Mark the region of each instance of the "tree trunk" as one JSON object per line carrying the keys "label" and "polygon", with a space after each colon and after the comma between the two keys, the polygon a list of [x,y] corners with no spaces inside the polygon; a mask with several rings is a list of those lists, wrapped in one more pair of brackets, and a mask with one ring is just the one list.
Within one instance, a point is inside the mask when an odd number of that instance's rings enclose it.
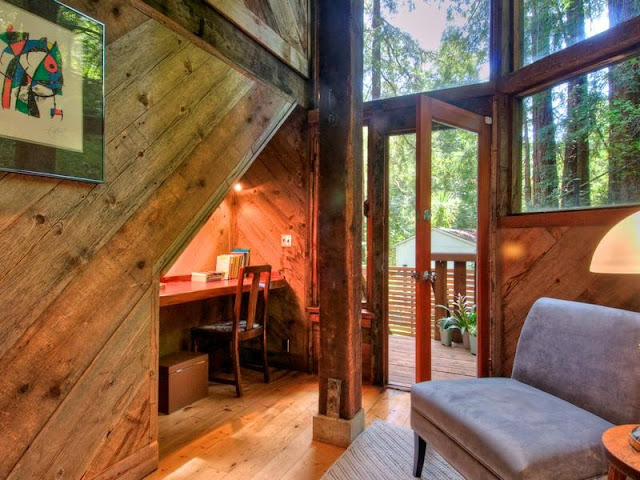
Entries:
{"label": "tree trunk", "polygon": [[372,55],[371,59],[372,63],[372,101],[381,98],[381,63],[382,59],[381,52],[382,28],[381,6],[380,1],[382,0],[373,0],[372,29],[373,33],[372,50]]}
{"label": "tree trunk", "polygon": [[[609,75],[609,101],[611,112],[608,171],[609,175],[608,194],[609,203],[614,204],[635,203],[640,202],[640,158],[637,145],[640,139],[640,120],[634,111],[640,101],[640,67],[637,61],[624,62],[610,68]],[[609,16],[610,24],[615,25],[640,14],[640,0],[608,0]]]}
{"label": "tree trunk", "polygon": [[[557,208],[557,196],[558,178],[556,160],[555,126],[553,116],[552,95],[550,90],[546,90],[532,96],[533,154],[532,162],[533,190],[533,204],[535,208],[546,207]],[[540,58],[548,55],[550,42],[550,27],[553,20],[548,9],[543,5],[541,0],[534,0],[532,4],[533,17],[539,19],[538,28],[533,29],[532,38],[532,50],[533,58]]]}
{"label": "tree trunk", "polygon": [[526,207],[531,207],[532,197],[531,167],[531,147],[530,143],[528,121],[529,123],[529,113],[527,107],[523,107],[523,124],[524,164],[524,197]]}
{"label": "tree trunk", "polygon": [[[567,103],[567,128],[565,140],[565,152],[563,169],[561,207],[573,207],[590,204],[589,169],[589,148],[588,137],[590,120],[588,110],[588,83],[586,77],[580,77],[568,82]],[[569,46],[585,39],[585,18],[583,0],[570,0],[567,10],[566,39]]]}

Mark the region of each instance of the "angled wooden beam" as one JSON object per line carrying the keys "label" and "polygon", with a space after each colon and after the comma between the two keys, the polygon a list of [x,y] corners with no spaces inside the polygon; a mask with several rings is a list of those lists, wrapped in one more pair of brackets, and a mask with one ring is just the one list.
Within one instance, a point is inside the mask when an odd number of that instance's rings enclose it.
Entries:
{"label": "angled wooden beam", "polygon": [[[488,105],[483,110],[490,108],[490,99],[495,92],[495,85],[491,82],[485,82],[472,85],[468,85],[433,91],[426,93],[429,97],[438,99],[472,111],[481,114],[485,114],[482,112],[478,112],[473,107],[473,100],[482,99],[482,103]],[[415,112],[416,100],[424,93],[417,93],[402,96],[370,101],[364,104],[364,117],[369,118],[377,113],[386,112],[394,110],[404,110],[411,109]],[[411,113],[414,117],[416,113]]]}
{"label": "angled wooden beam", "polygon": [[640,17],[636,17],[589,38],[567,48],[521,68],[510,74],[503,76],[498,82],[497,88],[499,92],[524,96],[535,93],[550,86],[599,68],[624,60],[640,52]]}
{"label": "angled wooden beam", "polygon": [[[320,340],[319,365],[319,414],[314,418],[313,439],[342,446],[348,445],[364,429],[364,414],[362,409],[361,374],[362,367],[361,306],[362,160],[362,72],[363,8],[361,1],[353,0],[338,2],[325,0],[318,2],[319,98],[318,262],[319,272]],[[340,401],[336,408],[339,418],[329,416],[328,404],[334,405],[336,395]]]}
{"label": "angled wooden beam", "polygon": [[240,29],[202,0],[132,0],[134,6],[165,26],[181,34],[198,46],[211,53],[248,76],[270,86],[274,87],[304,107],[308,107],[307,81],[300,75],[248,36]]}
{"label": "angled wooden beam", "polygon": [[[261,44],[281,60],[290,66],[303,76],[309,78],[309,62],[305,50],[299,42],[290,42],[241,2],[234,0],[204,0],[210,5],[235,24],[257,42]],[[276,16],[286,23],[291,13],[291,5],[286,2],[282,2],[280,11],[281,15]],[[296,21],[291,21],[293,27]]]}

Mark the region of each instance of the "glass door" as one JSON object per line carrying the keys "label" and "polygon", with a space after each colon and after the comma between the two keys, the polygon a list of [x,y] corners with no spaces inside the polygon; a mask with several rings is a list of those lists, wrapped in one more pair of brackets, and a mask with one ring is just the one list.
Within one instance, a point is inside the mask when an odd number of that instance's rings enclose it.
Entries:
{"label": "glass door", "polygon": [[[490,123],[482,116],[426,96],[421,96],[418,101],[417,109],[416,148],[416,171],[415,270],[414,274],[416,302],[415,349],[415,376],[416,382],[432,380],[432,342],[434,335],[432,294],[437,297],[434,286],[437,285],[437,276],[432,263],[432,213],[433,147],[434,131],[448,127],[462,129],[477,134],[477,217],[475,271],[475,299],[471,303],[476,303],[477,372],[478,376],[488,375],[488,323],[486,316],[488,305],[488,243],[489,221],[489,167]],[[441,279],[441,287],[443,280],[446,289],[446,279]],[[456,306],[450,305],[451,310],[455,310]]]}

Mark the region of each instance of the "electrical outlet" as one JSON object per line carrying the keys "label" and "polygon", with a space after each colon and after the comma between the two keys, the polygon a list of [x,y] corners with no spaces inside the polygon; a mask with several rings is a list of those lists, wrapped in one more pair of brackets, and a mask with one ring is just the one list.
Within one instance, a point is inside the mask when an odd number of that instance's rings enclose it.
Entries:
{"label": "electrical outlet", "polygon": [[283,235],[285,234],[281,235],[281,246],[284,247],[291,247],[292,245],[292,235]]}

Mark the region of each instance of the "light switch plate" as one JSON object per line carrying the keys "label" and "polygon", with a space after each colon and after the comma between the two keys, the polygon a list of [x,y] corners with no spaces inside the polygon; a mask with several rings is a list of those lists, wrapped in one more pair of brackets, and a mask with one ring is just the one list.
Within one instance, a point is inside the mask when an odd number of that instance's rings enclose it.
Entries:
{"label": "light switch plate", "polygon": [[292,245],[292,235],[287,235],[283,234],[282,236],[281,234],[281,246],[284,247],[291,247]]}

